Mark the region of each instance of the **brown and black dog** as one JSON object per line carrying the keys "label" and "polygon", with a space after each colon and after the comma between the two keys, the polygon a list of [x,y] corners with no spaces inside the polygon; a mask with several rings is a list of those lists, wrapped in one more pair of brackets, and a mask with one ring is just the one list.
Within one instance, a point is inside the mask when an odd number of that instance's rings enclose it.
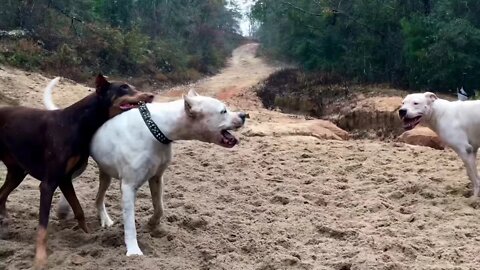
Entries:
{"label": "brown and black dog", "polygon": [[0,108],[0,158],[7,168],[7,174],[5,182],[0,189],[0,224],[5,223],[7,215],[6,202],[9,195],[23,180],[28,173],[40,181],[40,201],[39,224],[37,235],[34,267],[42,269],[47,266],[47,228],[52,199],[55,189],[59,187],[71,206],[81,229],[88,232],[84,214],[77,198],[71,181],[72,175],[76,170],[85,165],[90,153],[90,142],[97,129],[110,118],[123,111],[135,107],[140,101],[152,102],[153,94],[139,92],[126,83],[110,82],[102,75],[98,75],[96,79],[96,91],[74,104],[64,109],[51,111],[24,107],[8,107]]}

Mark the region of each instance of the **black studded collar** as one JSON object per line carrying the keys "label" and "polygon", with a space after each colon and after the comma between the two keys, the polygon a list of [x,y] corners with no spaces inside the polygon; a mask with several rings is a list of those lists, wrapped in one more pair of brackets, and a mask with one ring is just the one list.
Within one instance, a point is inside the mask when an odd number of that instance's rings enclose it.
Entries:
{"label": "black studded collar", "polygon": [[164,144],[169,144],[173,141],[166,137],[152,119],[149,111],[145,103],[146,102],[139,102],[139,106],[138,108],[143,119],[146,125],[154,137],[160,142]]}

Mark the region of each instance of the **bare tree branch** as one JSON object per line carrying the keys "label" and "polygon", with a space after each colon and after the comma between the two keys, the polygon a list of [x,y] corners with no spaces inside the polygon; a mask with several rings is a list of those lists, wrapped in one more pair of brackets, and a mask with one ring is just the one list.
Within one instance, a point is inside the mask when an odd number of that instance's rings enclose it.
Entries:
{"label": "bare tree branch", "polygon": [[79,22],[83,24],[85,24],[85,22],[79,18],[75,16],[71,15],[64,10],[54,4],[52,0],[50,0],[48,4],[48,6],[54,9],[65,16],[71,19],[73,23],[73,21],[75,21]]}
{"label": "bare tree branch", "polygon": [[376,29],[375,29],[364,23],[359,21],[358,18],[355,17],[342,11],[338,10],[334,8],[324,8],[321,13],[315,13],[308,11],[289,2],[284,1],[280,1],[282,4],[290,6],[292,8],[307,14],[318,17],[322,16],[326,13],[331,13],[335,15],[341,15],[346,17],[347,18],[371,31],[383,37],[387,36],[386,35],[386,34]]}
{"label": "bare tree branch", "polygon": [[310,15],[320,17],[325,15],[322,13],[313,13],[304,9],[293,4],[289,2],[284,1],[280,1],[282,4],[287,5],[297,10]]}

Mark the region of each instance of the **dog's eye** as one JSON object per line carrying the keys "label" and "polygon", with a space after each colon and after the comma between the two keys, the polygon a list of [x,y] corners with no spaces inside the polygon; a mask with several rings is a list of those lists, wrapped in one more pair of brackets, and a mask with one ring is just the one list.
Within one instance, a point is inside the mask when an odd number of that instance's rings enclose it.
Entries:
{"label": "dog's eye", "polygon": [[219,113],[224,114],[228,112],[226,111],[228,110],[224,109]]}
{"label": "dog's eye", "polygon": [[127,94],[131,92],[131,89],[129,85],[125,84],[124,84],[120,86],[120,90],[124,93],[122,94]]}
{"label": "dog's eye", "polygon": [[420,104],[417,102],[412,103],[415,105],[416,105]]}

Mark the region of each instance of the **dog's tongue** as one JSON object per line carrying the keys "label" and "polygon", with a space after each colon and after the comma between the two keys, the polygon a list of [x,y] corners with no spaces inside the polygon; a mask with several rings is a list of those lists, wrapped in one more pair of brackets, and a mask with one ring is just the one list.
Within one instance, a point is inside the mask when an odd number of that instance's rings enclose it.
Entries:
{"label": "dog's tongue", "polygon": [[231,140],[236,138],[232,135],[232,134],[227,131],[222,131],[222,134],[226,139]]}
{"label": "dog's tongue", "polygon": [[235,146],[238,142],[238,140],[231,134],[228,131],[224,130],[223,132],[222,130],[223,139],[222,137],[222,142],[223,144],[228,146],[231,147]]}
{"label": "dog's tongue", "polygon": [[124,104],[120,105],[120,109],[124,110],[128,110],[132,108],[133,108],[134,105],[127,103],[128,104]]}
{"label": "dog's tongue", "polygon": [[404,118],[403,121],[403,128],[406,130],[410,130],[414,128],[418,123],[418,121],[420,118],[421,117],[416,117],[414,118]]}
{"label": "dog's tongue", "polygon": [[413,129],[413,125],[408,124],[404,124],[403,126],[404,130],[408,131],[409,130]]}

